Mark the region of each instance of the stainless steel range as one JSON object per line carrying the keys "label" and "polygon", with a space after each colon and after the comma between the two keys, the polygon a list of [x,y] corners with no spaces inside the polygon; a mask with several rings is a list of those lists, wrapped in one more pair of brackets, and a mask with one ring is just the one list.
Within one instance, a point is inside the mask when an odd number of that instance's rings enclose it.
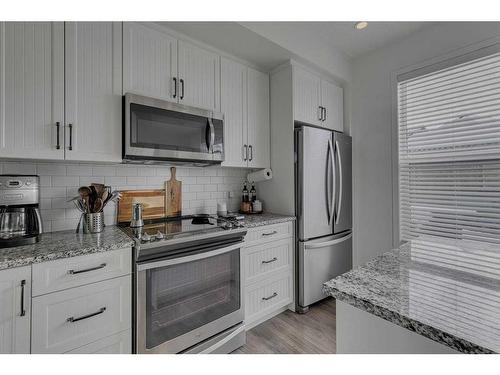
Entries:
{"label": "stainless steel range", "polygon": [[134,251],[135,267],[134,274],[135,328],[134,344],[136,353],[229,353],[244,344],[245,340],[243,298],[242,293],[240,248],[247,230],[237,222],[205,215],[147,221],[143,227],[137,228],[122,227],[135,241]]}

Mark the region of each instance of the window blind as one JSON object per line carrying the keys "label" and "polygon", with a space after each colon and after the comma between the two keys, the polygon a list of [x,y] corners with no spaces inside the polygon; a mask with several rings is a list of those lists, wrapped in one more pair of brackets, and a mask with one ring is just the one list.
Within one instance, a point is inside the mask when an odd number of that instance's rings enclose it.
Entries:
{"label": "window blind", "polygon": [[423,75],[398,82],[399,175],[400,211],[400,239],[408,240],[425,235],[429,235],[461,240],[468,240],[500,244],[500,52]]}

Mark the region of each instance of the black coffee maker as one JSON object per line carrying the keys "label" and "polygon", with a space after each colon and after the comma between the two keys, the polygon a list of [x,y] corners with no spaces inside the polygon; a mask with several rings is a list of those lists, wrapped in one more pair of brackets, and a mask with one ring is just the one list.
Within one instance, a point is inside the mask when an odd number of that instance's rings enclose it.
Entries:
{"label": "black coffee maker", "polygon": [[42,224],[39,209],[39,177],[35,175],[0,175],[0,248],[19,246],[38,242],[42,229]]}

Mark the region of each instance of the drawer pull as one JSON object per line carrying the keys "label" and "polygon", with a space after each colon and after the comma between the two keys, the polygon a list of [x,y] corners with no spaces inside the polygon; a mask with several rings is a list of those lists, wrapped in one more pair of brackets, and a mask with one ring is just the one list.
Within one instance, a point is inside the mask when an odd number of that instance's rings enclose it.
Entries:
{"label": "drawer pull", "polygon": [[271,232],[266,233],[262,233],[262,236],[269,236],[277,234],[278,233],[276,230]]}
{"label": "drawer pull", "polygon": [[99,265],[99,266],[91,268],[80,270],[74,271],[76,270],[70,270],[69,269],[68,274],[73,275],[77,274],[84,273],[97,270],[106,267],[107,264],[105,263],[103,263]]}
{"label": "drawer pull", "polygon": [[25,292],[26,280],[22,280],[21,283],[21,299],[20,316],[22,317],[26,315],[25,304]]}
{"label": "drawer pull", "polygon": [[76,318],[73,317],[67,318],[67,322],[71,322],[72,323],[82,320],[90,318],[101,314],[105,312],[106,311],[106,307],[102,307],[99,311],[86,315]]}
{"label": "drawer pull", "polygon": [[262,301],[267,301],[276,297],[277,296],[279,295],[275,292],[270,296],[266,297],[262,297]]}
{"label": "drawer pull", "polygon": [[273,259],[268,260],[264,260],[263,259],[262,264],[267,264],[277,261],[278,258],[276,257],[271,258]]}

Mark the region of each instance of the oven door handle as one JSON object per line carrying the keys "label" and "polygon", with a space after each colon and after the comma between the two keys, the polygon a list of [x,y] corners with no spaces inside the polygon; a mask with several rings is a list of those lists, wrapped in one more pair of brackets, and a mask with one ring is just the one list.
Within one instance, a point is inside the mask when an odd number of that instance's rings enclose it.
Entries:
{"label": "oven door handle", "polygon": [[232,245],[201,253],[189,256],[183,256],[176,258],[169,259],[165,260],[155,261],[154,260],[150,262],[137,265],[137,272],[144,271],[150,269],[157,268],[190,262],[211,257],[219,255],[238,249],[242,248],[242,243],[238,243]]}

